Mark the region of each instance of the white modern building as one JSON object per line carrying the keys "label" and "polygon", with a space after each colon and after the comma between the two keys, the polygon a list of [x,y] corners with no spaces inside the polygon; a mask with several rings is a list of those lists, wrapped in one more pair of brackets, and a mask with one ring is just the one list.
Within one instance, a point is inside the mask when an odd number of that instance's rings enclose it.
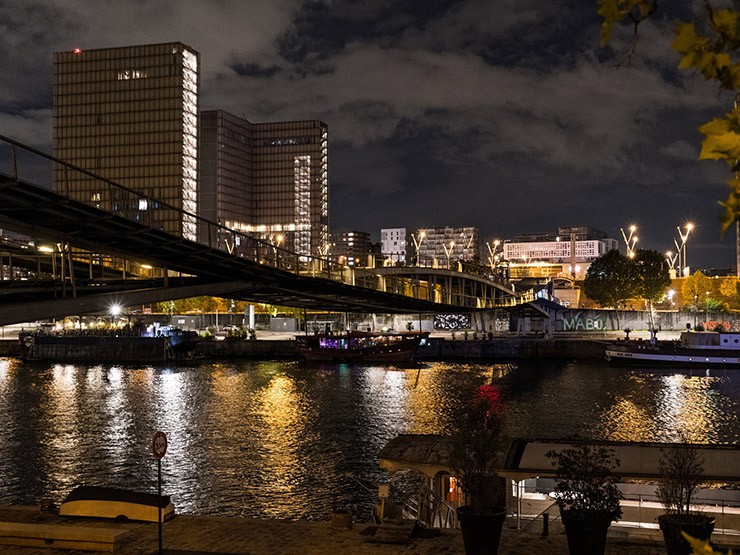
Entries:
{"label": "white modern building", "polygon": [[436,228],[426,228],[417,230],[413,237],[414,247],[418,252],[418,264],[424,266],[446,267],[455,264],[459,261],[472,262],[480,259],[480,249],[479,230],[474,227],[440,227]]}
{"label": "white modern building", "polygon": [[412,253],[413,249],[408,248],[414,244],[406,228],[385,228],[381,230],[381,253],[384,260],[391,265],[404,264],[411,259],[408,258]]}
{"label": "white modern building", "polygon": [[607,237],[605,232],[585,226],[559,226],[557,233],[545,233],[523,234],[503,242],[503,257],[509,264],[511,277],[564,277],[583,279],[591,262],[608,251],[618,248],[618,240]]}

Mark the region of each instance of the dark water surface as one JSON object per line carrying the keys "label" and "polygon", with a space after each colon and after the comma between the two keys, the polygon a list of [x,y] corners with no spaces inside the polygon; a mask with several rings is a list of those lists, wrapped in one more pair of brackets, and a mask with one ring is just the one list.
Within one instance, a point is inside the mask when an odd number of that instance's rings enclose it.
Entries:
{"label": "dark water surface", "polygon": [[378,466],[378,451],[398,433],[443,433],[474,388],[491,381],[499,387],[512,435],[535,437],[566,437],[572,434],[601,439],[671,442],[683,431],[699,443],[740,443],[740,370],[711,371],[618,369],[597,362],[560,364],[543,362],[508,365],[434,363],[412,368],[370,365],[310,365],[300,362],[243,361],[205,364],[194,367],[139,367],[26,364],[14,359],[0,359],[0,504],[35,504],[44,497],[59,502],[74,486],[84,483],[156,492],[156,463],[150,450],[155,430],[165,431],[170,444],[163,462],[164,492],[171,495],[178,512],[285,518],[326,519],[334,502],[351,503],[369,515],[373,497],[354,480],[359,477],[373,488],[387,476]]}

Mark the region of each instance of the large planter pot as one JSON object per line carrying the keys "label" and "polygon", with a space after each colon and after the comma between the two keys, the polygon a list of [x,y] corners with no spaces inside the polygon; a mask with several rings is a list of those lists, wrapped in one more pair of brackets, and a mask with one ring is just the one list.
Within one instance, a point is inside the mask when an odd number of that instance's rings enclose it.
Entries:
{"label": "large planter pot", "polygon": [[709,541],[715,525],[715,518],[706,515],[696,514],[683,515],[671,514],[663,514],[658,517],[659,525],[662,532],[668,555],[688,555],[692,553],[692,548],[682,535],[680,531],[684,531],[689,535],[699,540]]}
{"label": "large planter pot", "polygon": [[490,507],[481,514],[476,513],[471,506],[462,506],[457,509],[457,516],[460,524],[466,555],[497,555],[503,525],[506,519],[506,509],[502,507]]}
{"label": "large planter pot", "polygon": [[601,511],[569,510],[565,511],[561,510],[561,518],[565,528],[569,551],[570,555],[603,555],[606,547],[606,540],[608,529],[612,521],[611,514]]}

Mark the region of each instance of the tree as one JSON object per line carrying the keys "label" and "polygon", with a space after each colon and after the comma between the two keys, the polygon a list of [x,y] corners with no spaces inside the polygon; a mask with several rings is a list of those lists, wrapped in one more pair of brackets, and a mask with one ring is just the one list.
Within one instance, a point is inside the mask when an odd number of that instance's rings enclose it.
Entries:
{"label": "tree", "polygon": [[687,303],[691,303],[695,307],[697,306],[700,300],[706,297],[706,293],[711,290],[712,280],[705,275],[700,271],[696,271],[695,273],[685,279],[682,285],[682,295]]}
{"label": "tree", "polygon": [[655,329],[654,318],[653,303],[661,301],[665,294],[666,288],[670,286],[671,282],[669,271],[664,258],[661,254],[654,250],[638,249],[635,254],[635,258],[631,260],[635,264],[636,284],[636,294],[645,300],[648,306],[650,317],[650,323],[651,329]]}
{"label": "tree", "polygon": [[[715,9],[709,0],[704,0],[704,9],[701,16],[690,22],[677,21],[675,25],[675,35],[672,47],[681,57],[679,69],[695,69],[707,80],[716,81],[721,89],[734,92],[740,91],[740,64],[734,63],[733,58],[740,46],[740,13],[737,9],[725,8]],[[733,176],[728,180],[730,191],[728,199],[719,203],[725,210],[720,218],[722,233],[726,232],[736,221],[740,221],[740,109],[740,103],[736,103],[732,110],[722,118],[717,118],[699,128],[705,136],[698,159],[724,160],[730,167]],[[599,13],[603,18],[601,37],[601,46],[607,46],[614,25],[629,20],[635,29],[627,53],[628,60],[634,51],[638,36],[637,31],[640,24],[651,17],[657,9],[658,0],[599,0]]]}
{"label": "tree", "polygon": [[[616,313],[620,304],[624,304],[626,300],[636,296],[636,276],[634,270],[634,266],[631,261],[614,248],[593,261],[589,267],[584,282],[584,294],[603,307],[613,307]],[[617,324],[619,327],[619,319],[617,314]]]}
{"label": "tree", "polygon": [[724,298],[733,308],[735,308],[740,297],[740,278],[733,276],[727,276],[722,279],[720,283],[719,292]]}

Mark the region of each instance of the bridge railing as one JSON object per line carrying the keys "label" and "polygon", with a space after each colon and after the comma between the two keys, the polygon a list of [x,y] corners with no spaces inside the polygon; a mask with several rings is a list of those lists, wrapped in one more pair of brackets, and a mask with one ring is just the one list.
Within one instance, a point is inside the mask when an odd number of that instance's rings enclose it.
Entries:
{"label": "bridge railing", "polygon": [[[137,190],[101,176],[0,135],[0,173],[18,182],[25,182],[52,190],[64,196],[157,230],[228,252],[234,256],[295,274],[330,280],[359,287],[398,294],[440,303],[470,308],[483,308],[478,297],[447,287],[426,284],[420,280],[402,276],[381,275],[370,269],[353,268],[322,257],[293,252],[281,246],[280,236],[275,236],[272,241],[266,241],[201,217],[195,213],[195,191],[184,188],[181,200],[162,198],[165,192],[172,189],[173,178],[164,177],[158,181],[138,176],[136,167],[125,168],[127,183],[136,183]],[[97,158],[90,161],[90,165],[103,173],[118,161],[114,158]],[[508,299],[500,299],[489,303],[491,307],[508,304]]]}

